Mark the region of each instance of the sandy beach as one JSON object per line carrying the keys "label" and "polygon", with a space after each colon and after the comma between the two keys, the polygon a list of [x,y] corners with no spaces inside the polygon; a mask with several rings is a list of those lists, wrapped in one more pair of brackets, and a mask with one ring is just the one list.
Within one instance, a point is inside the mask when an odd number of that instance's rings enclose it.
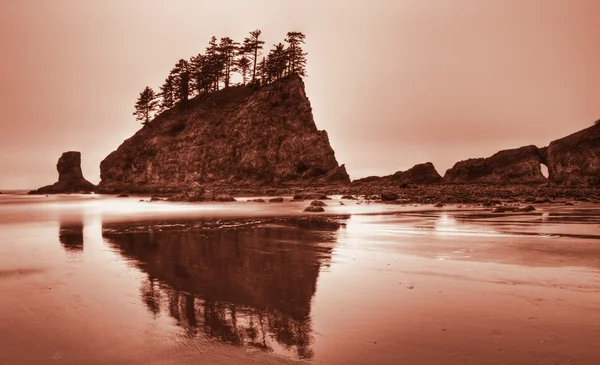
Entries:
{"label": "sandy beach", "polygon": [[326,364],[599,364],[600,354],[594,345],[600,334],[600,208],[591,203],[537,205],[535,212],[491,214],[491,209],[472,206],[393,205],[339,200],[339,196],[327,201],[325,214],[301,213],[307,202],[251,203],[241,196],[235,203],[189,203],[139,202],[150,197],[119,198],[97,195],[59,195],[49,197],[4,194],[0,196],[0,331],[0,364],[58,363],[67,364],[174,364],[178,363],[249,364],[309,363]]}

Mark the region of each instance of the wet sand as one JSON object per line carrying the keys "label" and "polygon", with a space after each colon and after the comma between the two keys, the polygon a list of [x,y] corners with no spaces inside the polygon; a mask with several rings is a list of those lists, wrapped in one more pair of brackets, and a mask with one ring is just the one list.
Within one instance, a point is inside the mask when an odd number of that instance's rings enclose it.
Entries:
{"label": "wet sand", "polygon": [[139,201],[141,197],[121,198],[79,195],[42,197],[1,195],[0,208],[0,364],[177,364],[182,363],[249,364],[311,363],[318,364],[600,364],[600,352],[594,346],[600,336],[600,207],[585,202],[575,206],[539,205],[535,212],[494,214],[480,208],[449,206],[439,209],[428,206],[340,203],[338,199],[327,201],[326,214],[301,213],[308,202],[193,204]]}

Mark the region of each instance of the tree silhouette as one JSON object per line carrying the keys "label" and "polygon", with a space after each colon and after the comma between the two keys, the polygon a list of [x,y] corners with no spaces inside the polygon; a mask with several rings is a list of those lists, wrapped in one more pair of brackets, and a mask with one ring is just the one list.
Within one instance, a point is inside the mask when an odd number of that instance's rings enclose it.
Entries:
{"label": "tree silhouette", "polygon": [[289,59],[289,54],[285,47],[282,43],[274,45],[274,48],[270,51],[266,61],[266,65],[268,77],[269,80],[278,80],[285,76]]}
{"label": "tree silhouette", "polygon": [[263,57],[258,65],[257,72],[258,70],[262,83],[266,85],[271,82],[270,77],[269,79],[270,74],[269,74],[267,65],[268,61],[268,55],[267,57]]}
{"label": "tree silhouette", "polygon": [[211,81],[212,87],[213,90],[218,91],[219,87],[220,80],[223,74],[225,63],[218,43],[216,37],[213,36],[210,41],[205,53],[206,61],[206,67],[205,71],[208,77]]}
{"label": "tree silhouette", "polygon": [[161,112],[173,108],[175,100],[175,78],[171,73],[165,80],[164,84],[160,88],[161,90],[160,95],[161,99],[160,108]]}
{"label": "tree silhouette", "polygon": [[243,44],[242,48],[245,54],[251,55],[253,65],[252,74],[252,82],[255,82],[256,80],[257,63],[258,57],[262,55],[260,50],[262,50],[265,42],[259,39],[259,38],[262,33],[259,29],[250,32],[250,37],[245,38]]}
{"label": "tree silhouette", "polygon": [[153,116],[158,106],[157,96],[153,90],[153,89],[148,86],[146,86],[144,90],[141,92],[135,105],[135,110],[133,115],[136,115],[136,120],[141,121],[144,125],[148,123]]}
{"label": "tree silhouette", "polygon": [[289,73],[292,74],[297,74],[301,76],[305,76],[306,58],[307,53],[304,53],[302,49],[302,44],[304,44],[305,36],[302,32],[288,32],[285,41],[289,44],[288,51]]}
{"label": "tree silhouette", "polygon": [[236,71],[235,66],[235,56],[239,47],[239,43],[233,41],[230,37],[225,37],[221,39],[218,49],[223,62],[223,66],[224,80],[225,88],[229,87],[231,75],[232,71]]}
{"label": "tree silhouette", "polygon": [[188,61],[182,59],[178,61],[175,67],[171,72],[173,76],[174,80],[174,88],[176,100],[177,102],[181,102],[185,109],[187,107],[187,103],[189,99],[190,91],[190,67]]}
{"label": "tree silhouette", "polygon": [[[189,97],[219,90],[223,81],[225,89],[230,86],[233,72],[239,72],[242,77],[242,84],[247,85],[251,74],[251,82],[258,86],[258,81],[267,84],[292,74],[306,76],[306,54],[302,49],[306,36],[300,32],[287,32],[285,40],[287,47],[281,43],[275,44],[266,57],[259,62],[259,58],[265,42],[259,38],[262,33],[259,29],[249,32],[250,36],[245,38],[242,46],[229,37],[222,37],[218,43],[216,36],[211,37],[204,55],[200,53],[192,57],[188,61],[183,59],[179,60],[161,87],[159,95],[154,94],[150,104],[152,108],[148,114],[138,115],[138,104],[134,114],[146,124],[158,104],[161,112],[171,109],[178,103],[187,108]],[[156,100],[157,95],[162,99],[159,104]],[[595,123],[600,125],[600,120]]]}
{"label": "tree silhouette", "polygon": [[243,84],[245,85],[247,81],[247,76],[251,65],[250,61],[247,57],[243,56],[237,61],[237,68],[239,72],[240,72],[242,76]]}
{"label": "tree silhouette", "polygon": [[[206,81],[204,79],[202,71],[204,63],[204,56],[201,54],[191,57],[189,61],[190,78],[190,82],[193,89],[195,93],[199,95],[206,91],[205,88]],[[190,92],[190,96],[194,93]]]}

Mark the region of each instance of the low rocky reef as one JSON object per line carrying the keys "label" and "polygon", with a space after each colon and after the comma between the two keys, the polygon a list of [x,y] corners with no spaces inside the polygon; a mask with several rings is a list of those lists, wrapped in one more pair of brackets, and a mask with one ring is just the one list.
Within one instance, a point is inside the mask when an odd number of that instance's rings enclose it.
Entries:
{"label": "low rocky reef", "polygon": [[[487,158],[474,158],[458,162],[451,168],[447,170],[443,178],[437,173],[432,163],[419,164],[404,172],[400,171],[395,174],[381,177],[375,176],[354,180],[351,186],[356,188],[381,187],[410,187],[416,185],[455,184],[510,185],[530,184],[528,185],[550,184],[558,186],[590,186],[600,187],[600,125],[595,125],[563,138],[551,142],[548,147],[540,148],[533,145],[500,151]],[[548,168],[548,178],[542,172],[542,164]]]}
{"label": "low rocky reef", "polygon": [[437,184],[441,183],[443,179],[436,170],[434,166],[431,162],[426,162],[428,163],[419,164],[406,171],[399,171],[391,175],[383,176],[384,177],[372,176],[352,181],[352,186],[395,186],[406,187],[410,185],[422,185]]}
{"label": "low rocky reef", "polygon": [[542,183],[548,180],[542,173],[541,168],[542,159],[540,151],[536,146],[531,145],[516,149],[504,150],[497,153],[487,158],[470,159],[456,163],[452,168],[447,171],[444,177],[444,182],[451,183],[463,183],[475,184],[480,183],[487,184],[536,183]]}
{"label": "low rocky reef", "polygon": [[69,151],[63,153],[59,159],[56,166],[59,174],[58,182],[29,192],[29,194],[57,194],[66,193],[89,192],[93,191],[95,189],[95,185],[85,179],[81,169],[81,153],[76,151]]}

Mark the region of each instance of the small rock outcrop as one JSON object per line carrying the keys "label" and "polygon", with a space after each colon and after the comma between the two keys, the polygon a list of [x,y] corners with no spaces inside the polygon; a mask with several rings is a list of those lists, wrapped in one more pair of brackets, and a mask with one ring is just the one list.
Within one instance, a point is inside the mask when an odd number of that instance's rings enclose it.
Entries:
{"label": "small rock outcrop", "polygon": [[399,186],[411,184],[425,185],[442,183],[442,178],[436,170],[434,166],[431,162],[421,164],[418,164],[406,171],[399,171],[391,175],[381,177],[377,176],[372,176],[355,180],[351,183],[354,185],[368,185],[379,186],[388,185]]}
{"label": "small rock outcrop", "polygon": [[497,153],[490,157],[473,159],[458,162],[450,169],[446,173],[443,180],[448,183],[471,184],[501,184],[514,183],[518,184],[523,183],[542,183],[547,181],[546,177],[542,174],[540,165],[542,158],[540,150],[535,146],[531,145],[516,149],[504,150]]}
{"label": "small rock outcrop", "polygon": [[546,157],[549,175],[549,179],[554,182],[561,185],[579,185],[596,186],[600,185],[600,125],[593,126],[563,138],[554,141],[550,143],[546,150]]}
{"label": "small rock outcrop", "polygon": [[81,169],[81,153],[76,151],[69,151],[62,154],[57,163],[57,168],[59,175],[58,181],[52,185],[45,186],[36,190],[30,191],[29,194],[49,194],[72,193],[93,191],[96,187],[84,178]]}
{"label": "small rock outcrop", "polygon": [[310,205],[311,206],[307,206],[304,210],[304,212],[323,212],[325,211],[323,207],[322,206],[318,206]]}
{"label": "small rock outcrop", "polygon": [[237,86],[209,94],[197,96],[189,101],[186,109],[180,105],[159,115],[105,158],[100,164],[101,174],[100,192],[181,193],[186,191],[191,184],[196,183],[206,187],[227,187],[232,189],[251,188],[270,186],[324,186],[346,184],[350,182],[345,166],[338,164],[326,131],[318,130],[314,122],[310,103],[306,95],[303,80],[297,76],[290,76],[275,83],[258,88],[247,86]]}

